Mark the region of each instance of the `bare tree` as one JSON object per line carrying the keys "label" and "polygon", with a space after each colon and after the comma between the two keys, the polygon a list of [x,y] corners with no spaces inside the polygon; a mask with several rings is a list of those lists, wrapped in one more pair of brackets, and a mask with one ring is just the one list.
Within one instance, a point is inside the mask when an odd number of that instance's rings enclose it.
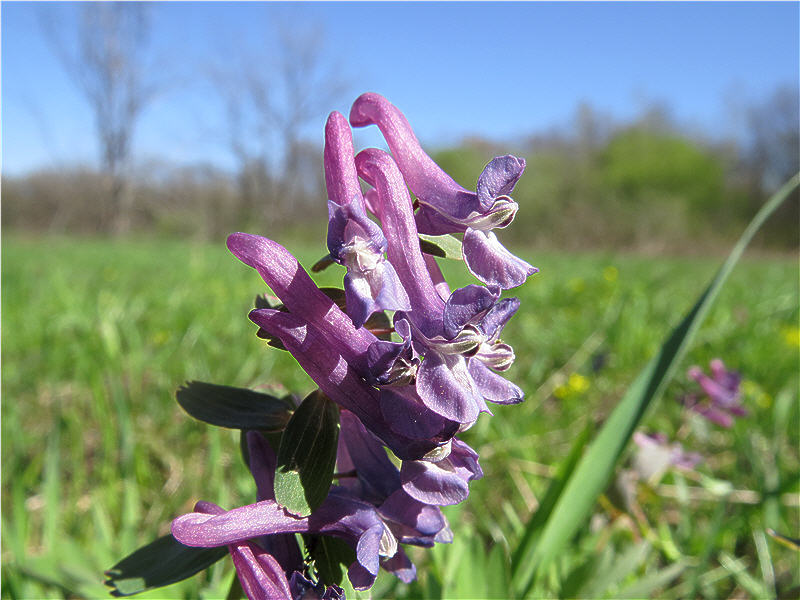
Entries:
{"label": "bare tree", "polygon": [[304,136],[307,126],[318,121],[321,127],[327,110],[339,100],[348,87],[337,65],[331,62],[323,30],[316,25],[281,27],[279,22],[273,26],[275,34],[267,37],[276,45],[256,52],[239,50],[236,57],[226,53],[226,62],[212,69],[211,82],[223,101],[227,120],[226,140],[231,152],[237,161],[241,218],[274,224],[283,221],[310,193],[309,182],[319,183],[320,178],[308,170],[318,167],[309,158],[309,143]]}
{"label": "bare tree", "polygon": [[145,52],[149,29],[147,7],[137,2],[84,3],[80,8],[77,33],[77,44],[74,48],[65,43],[52,19],[43,19],[45,30],[65,68],[84,95],[92,111],[99,144],[101,169],[108,179],[108,199],[102,215],[102,225],[120,234],[132,228],[133,202],[129,178],[132,154],[132,138],[143,109],[152,98],[157,87],[145,64]]}

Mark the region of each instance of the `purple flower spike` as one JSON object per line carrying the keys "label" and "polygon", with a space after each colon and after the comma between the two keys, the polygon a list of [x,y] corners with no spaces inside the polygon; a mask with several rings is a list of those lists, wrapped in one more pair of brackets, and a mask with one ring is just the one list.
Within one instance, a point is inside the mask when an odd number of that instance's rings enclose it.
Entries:
{"label": "purple flower spike", "polygon": [[[476,193],[464,189],[449,176],[423,151],[408,122],[399,110],[379,94],[367,93],[359,97],[351,107],[350,122],[355,128],[374,124],[379,127],[403,176],[420,203],[420,208],[416,215],[418,232],[435,235],[465,232],[463,255],[470,271],[482,282],[508,289],[523,284],[526,277],[536,272],[528,263],[512,255],[494,237],[488,238],[486,233],[495,228],[505,227],[511,223],[519,206],[508,196],[524,171],[525,160],[510,155],[494,158],[479,176]],[[467,242],[468,233],[471,239]]]}
{"label": "purple flower spike", "polygon": [[698,366],[691,367],[688,372],[688,376],[699,384],[706,397],[706,401],[700,401],[697,394],[691,394],[684,400],[690,409],[700,414],[716,424],[727,428],[732,426],[735,417],[746,416],[748,412],[741,403],[739,386],[742,379],[737,372],[727,370],[720,359],[713,359],[710,364],[712,377],[707,376]]}
{"label": "purple flower spike", "polygon": [[454,438],[452,445],[452,449],[448,457],[438,462],[418,461],[404,462],[401,469],[401,477],[403,481],[403,489],[413,498],[423,503],[437,505],[450,505],[459,503],[468,497],[468,482],[482,477],[483,473],[478,463],[478,454],[466,444]]}
{"label": "purple flower spike", "polygon": [[465,262],[471,273],[488,285],[494,285],[504,289],[509,289],[520,286],[526,281],[527,277],[538,272],[537,268],[510,253],[498,240],[494,233],[481,231],[469,228],[464,234],[462,250]]}
{"label": "purple flower spike", "polygon": [[357,328],[362,326],[373,312],[383,310],[410,310],[408,298],[391,264],[384,259],[386,241],[378,225],[368,218],[355,169],[354,154],[350,129],[344,117],[339,112],[334,112],[329,116],[325,133],[325,170],[328,195],[329,225],[327,243],[331,256],[348,271],[344,281],[348,314]]}

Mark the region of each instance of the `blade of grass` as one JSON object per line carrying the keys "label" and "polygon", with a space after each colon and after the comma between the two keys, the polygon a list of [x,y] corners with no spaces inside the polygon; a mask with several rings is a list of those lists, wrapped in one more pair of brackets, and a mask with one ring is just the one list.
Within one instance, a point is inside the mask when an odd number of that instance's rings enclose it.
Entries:
{"label": "blade of grass", "polygon": [[[557,556],[586,520],[600,493],[605,489],[617,461],[634,430],[649,406],[669,381],[717,295],[752,238],[763,223],[800,183],[799,172],[764,204],[752,220],[711,282],[688,313],[668,337],[657,354],[645,367],[630,387],[603,427],[595,440],[570,477],[543,529],[535,548],[531,562],[534,570],[544,567]],[[532,574],[517,581],[515,588],[524,594],[533,583]]]}

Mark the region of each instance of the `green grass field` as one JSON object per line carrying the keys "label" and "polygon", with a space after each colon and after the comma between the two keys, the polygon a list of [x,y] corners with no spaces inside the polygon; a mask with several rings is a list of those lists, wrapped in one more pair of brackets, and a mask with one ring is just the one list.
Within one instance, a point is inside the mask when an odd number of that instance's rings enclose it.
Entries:
{"label": "green grass field", "polygon": [[[266,290],[257,273],[239,263],[223,246],[184,242],[85,240],[4,236],[2,253],[2,595],[15,598],[105,597],[102,572],[143,543],[167,532],[170,520],[203,498],[229,508],[254,501],[254,485],[239,457],[238,433],[202,425],[184,414],[173,398],[176,387],[188,379],[306,393],[314,386],[288,354],[265,346],[246,317],[255,295]],[[796,259],[745,257],[723,289],[677,377],[644,419],[643,430],[660,431],[706,457],[694,474],[670,473],[656,486],[641,485],[630,510],[610,488],[565,554],[532,589],[531,596],[633,597],[653,588],[662,597],[800,596],[799,553],[764,535],[767,527],[797,538],[800,461],[798,282]],[[516,292],[523,304],[503,335],[515,347],[517,362],[508,375],[527,392],[522,406],[496,407],[494,418],[484,416],[463,438],[479,452],[486,477],[472,484],[468,502],[446,511],[457,538],[453,545],[415,553],[421,582],[405,588],[382,574],[373,597],[482,597],[487,593],[473,583],[487,561],[502,563],[539,504],[554,471],[583,429],[601,422],[708,281],[723,258],[660,259],[594,254],[537,253],[516,249],[541,271]],[[692,363],[706,368],[714,356],[744,375],[744,399],[751,414],[726,431],[685,413],[677,399],[691,387],[684,373]],[[227,559],[200,576],[142,597],[225,597],[234,570]],[[308,266],[324,253],[324,243],[302,248],[280,239]],[[452,286],[471,282],[461,262],[443,264]],[[323,284],[340,285],[342,270],[334,266],[316,278]]]}

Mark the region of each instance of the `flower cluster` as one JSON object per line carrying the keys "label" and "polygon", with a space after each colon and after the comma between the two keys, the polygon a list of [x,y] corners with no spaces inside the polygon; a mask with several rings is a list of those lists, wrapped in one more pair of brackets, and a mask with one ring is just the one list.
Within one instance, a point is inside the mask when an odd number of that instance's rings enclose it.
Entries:
{"label": "flower cluster", "polygon": [[[255,430],[247,433],[247,456],[258,491],[257,503],[227,511],[204,501],[172,523],[172,534],[184,545],[200,547],[228,546],[243,588],[250,598],[341,598],[341,588],[316,584],[296,540],[295,533],[340,537],[356,552],[347,574],[355,589],[369,589],[382,567],[407,582],[415,578],[415,568],[403,550],[405,544],[427,547],[453,539],[440,507],[458,503],[467,498],[469,481],[483,477],[476,452],[455,436],[475,424],[481,412],[490,413],[487,403],[514,404],[523,401],[523,391],[501,374],[514,363],[514,350],[499,337],[520,303],[516,298],[501,298],[503,291],[521,285],[536,269],[504,248],[492,230],[509,226],[519,207],[509,196],[525,167],[525,160],[509,155],[493,159],[479,176],[475,192],[460,187],[422,149],[404,115],[384,98],[371,92],[356,99],[348,119],[334,111],[325,126],[324,164],[329,216],[327,243],[331,261],[344,266],[344,307],[317,286],[291,253],[271,239],[243,233],[230,235],[227,248],[244,263],[256,269],[283,306],[255,308],[248,317],[259,327],[259,336],[275,341],[290,352],[327,398],[339,405],[339,430],[335,481],[323,502],[307,516],[294,515],[275,499],[276,454],[265,437]],[[460,234],[465,266],[481,282],[451,291],[434,257],[422,251],[419,235]],[[350,126],[377,125],[392,153],[370,148],[355,154]],[[391,461],[384,446],[400,460]],[[360,179],[369,187],[363,194]]]}
{"label": "flower cluster", "polygon": [[735,417],[747,416],[748,412],[742,404],[740,390],[741,376],[737,372],[727,369],[721,359],[715,359],[710,362],[711,376],[707,375],[697,366],[691,367],[688,371],[688,377],[698,383],[702,390],[702,394],[693,393],[686,396],[684,402],[692,411],[696,412],[717,425],[728,428],[732,426]]}

